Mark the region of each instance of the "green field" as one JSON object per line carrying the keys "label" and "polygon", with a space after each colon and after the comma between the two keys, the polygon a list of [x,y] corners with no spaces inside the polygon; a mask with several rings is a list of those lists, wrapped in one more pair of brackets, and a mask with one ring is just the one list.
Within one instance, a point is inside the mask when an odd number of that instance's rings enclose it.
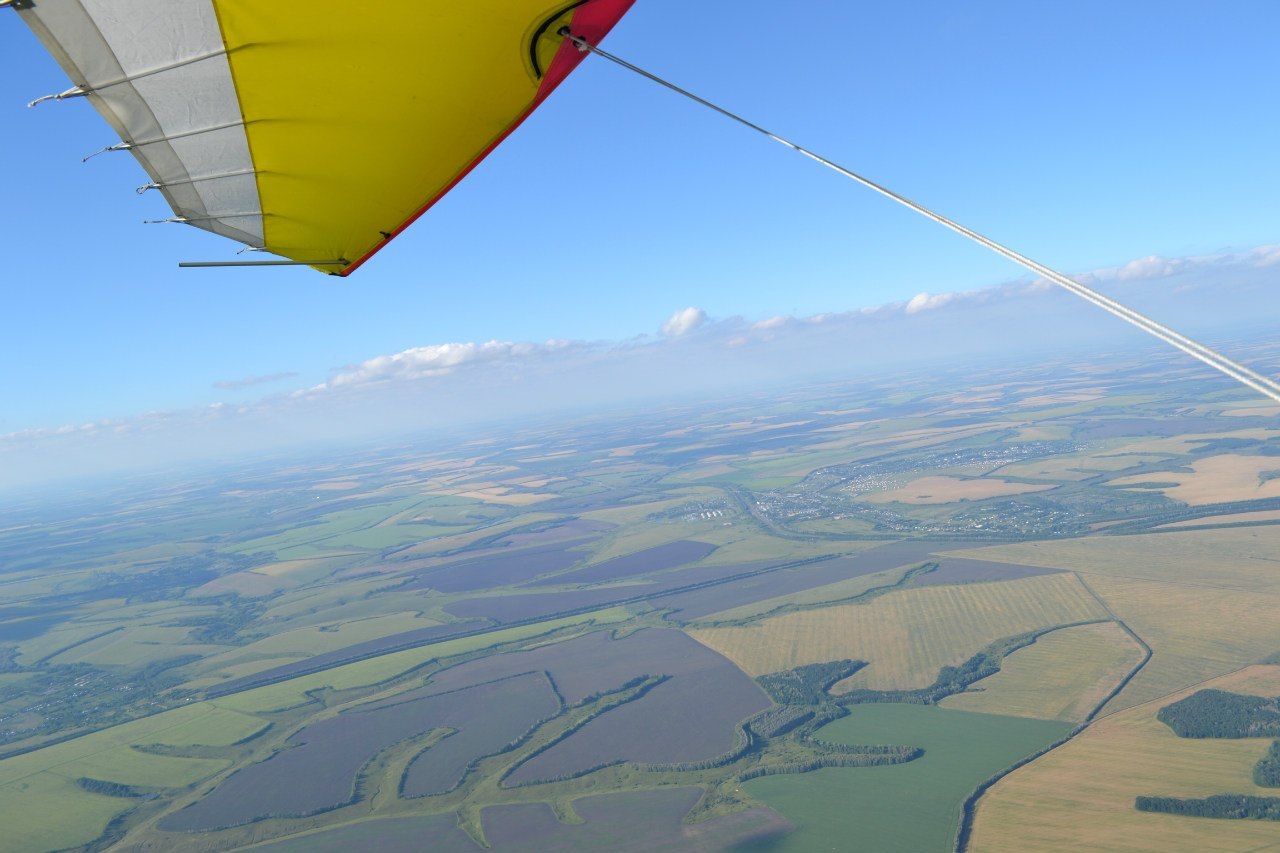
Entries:
{"label": "green field", "polygon": [[797,826],[796,832],[742,849],[741,853],[804,853],[821,850],[866,850],[917,853],[952,851],[964,800],[977,785],[1029,754],[1064,736],[1072,727],[1064,723],[948,710],[922,705],[880,704],[855,706],[847,716],[819,730],[818,738],[846,744],[897,744],[923,747],[925,756],[905,764],[879,767],[825,769],[806,774],[763,777],[744,784],[747,792],[783,814]]}

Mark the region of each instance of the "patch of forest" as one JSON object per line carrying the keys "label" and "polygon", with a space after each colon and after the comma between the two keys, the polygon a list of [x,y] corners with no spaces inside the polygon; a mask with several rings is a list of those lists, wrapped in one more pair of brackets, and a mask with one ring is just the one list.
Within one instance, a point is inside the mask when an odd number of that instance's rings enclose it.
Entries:
{"label": "patch of forest", "polygon": [[1251,796],[1238,794],[1222,794],[1198,799],[1143,796],[1136,798],[1135,806],[1139,811],[1154,812],[1187,816],[1226,819],[1280,820],[1280,798]]}
{"label": "patch of forest", "polygon": [[1207,689],[1198,691],[1184,699],[1166,706],[1158,712],[1157,719],[1169,726],[1178,736],[1186,738],[1225,738],[1280,737],[1280,696],[1275,698],[1237,694],[1215,689]]}

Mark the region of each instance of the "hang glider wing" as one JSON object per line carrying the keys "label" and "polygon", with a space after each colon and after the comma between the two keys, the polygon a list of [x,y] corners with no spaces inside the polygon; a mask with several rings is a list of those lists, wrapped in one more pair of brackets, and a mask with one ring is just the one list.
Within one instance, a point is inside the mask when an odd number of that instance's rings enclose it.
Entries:
{"label": "hang glider wing", "polygon": [[635,0],[465,0],[387,0],[366,4],[317,0],[9,0],[76,84],[60,97],[86,97],[115,130],[169,202],[177,220],[330,273],[348,275],[446,193],[507,136],[549,95],[586,55],[556,34],[564,25],[595,42],[610,30]]}

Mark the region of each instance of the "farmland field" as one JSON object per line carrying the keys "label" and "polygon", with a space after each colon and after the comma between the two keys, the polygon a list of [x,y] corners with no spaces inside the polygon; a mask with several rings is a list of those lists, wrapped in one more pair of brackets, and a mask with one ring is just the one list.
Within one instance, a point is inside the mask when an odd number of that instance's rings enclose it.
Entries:
{"label": "farmland field", "polygon": [[1274,456],[1245,456],[1229,454],[1205,458],[1191,464],[1191,474],[1160,471],[1112,481],[1115,486],[1135,486],[1144,482],[1173,482],[1177,485],[1160,488],[1168,497],[1194,506],[1280,497],[1280,479],[1267,479],[1266,474],[1280,471],[1280,459]]}
{"label": "farmland field", "polygon": [[1034,644],[1018,650],[1004,659],[1000,672],[974,683],[969,691],[948,697],[939,704],[945,708],[1082,723],[1143,659],[1143,649],[1115,622],[1103,622],[1061,629],[1038,638]]}
{"label": "farmland field", "polygon": [[594,584],[665,571],[706,558],[715,550],[716,546],[689,540],[679,540],[620,557],[616,557],[585,568],[557,575],[537,581],[534,585],[558,584]]}
{"label": "farmland field", "polygon": [[274,685],[259,687],[219,699],[218,704],[223,707],[254,712],[277,710],[308,702],[307,691],[327,688],[341,690],[372,685],[388,680],[416,668],[429,661],[530,637],[563,627],[594,622],[603,625],[626,618],[627,614],[620,610],[606,610],[533,625],[506,629],[387,654],[364,661],[340,666],[321,673],[294,678]]}
{"label": "farmland field", "polygon": [[1106,710],[1110,712],[1159,697],[1207,679],[1223,675],[1263,658],[1280,648],[1280,595],[1183,585],[1161,584],[1117,578],[1091,577],[1088,582],[1108,604],[1153,650],[1152,659]]}
{"label": "farmland field", "polygon": [[946,584],[988,582],[1017,579],[1052,573],[1059,570],[1048,568],[951,557],[939,558],[937,569],[917,576],[913,581],[914,585],[925,586]]}
{"label": "farmland field", "polygon": [[1055,488],[1051,485],[1018,483],[997,479],[963,479],[946,476],[936,476],[916,480],[894,489],[865,495],[863,499],[877,503],[896,501],[913,504],[942,504],[965,500],[973,500],[1042,491]]}
{"label": "farmland field", "polygon": [[[734,744],[733,725],[773,704],[763,691],[740,671],[723,659],[716,661],[706,655],[697,668],[681,667],[685,671],[655,686],[638,699],[605,712],[556,745],[520,766],[506,781],[515,784],[573,775],[602,764],[625,760],[640,763],[665,763],[692,762],[715,757],[729,751]],[[653,669],[673,668],[657,660]],[[671,726],[671,720],[683,721],[679,726]]]}
{"label": "farmland field", "polygon": [[466,560],[423,571],[406,589],[431,588],[445,592],[480,590],[527,581],[539,575],[565,569],[585,559],[587,553],[572,549],[573,543],[557,543],[550,545],[513,551],[471,560]]}
{"label": "farmland field", "polygon": [[32,778],[0,786],[0,818],[5,829],[5,849],[11,853],[32,853],[80,846],[101,835],[110,821],[131,805],[120,798],[87,793],[68,776],[46,773]]}
{"label": "farmland field", "polygon": [[[759,808],[711,819],[692,826],[680,822],[703,793],[699,788],[681,787],[668,789],[597,795],[574,800],[571,807],[584,822],[576,824],[561,823],[546,804],[492,806],[483,811],[483,833],[494,853],[543,853],[547,851],[609,851],[619,853],[649,853],[656,850],[685,850],[701,853],[732,849],[755,838],[785,832],[790,826],[775,813]],[[423,849],[423,838],[431,838],[431,853],[479,853],[484,849],[458,828],[456,815],[450,814],[365,821],[256,848],[267,853],[335,853],[376,848],[381,853],[417,853]]]}
{"label": "farmland field", "polygon": [[923,561],[935,550],[941,547],[955,547],[955,543],[897,542],[872,548],[852,555],[836,557],[760,574],[737,582],[728,587],[689,591],[657,599],[655,603],[663,607],[671,607],[675,611],[670,618],[679,621],[693,621],[722,611],[756,603],[882,571]]}
{"label": "farmland field", "polygon": [[995,583],[911,588],[889,593],[862,604],[840,605],[773,616],[742,627],[690,629],[691,635],[730,658],[748,672],[758,676],[804,664],[849,658],[868,661],[870,665],[846,684],[881,689],[910,689],[930,684],[942,666],[959,664],[994,640],[1041,628],[1106,617],[1105,611],[1072,575],[1056,574]]}
{"label": "farmland field", "polygon": [[715,851],[732,849],[755,838],[785,831],[789,827],[778,816],[763,809],[748,810],[691,825],[682,824],[681,819],[697,802],[703,793],[698,788],[677,788],[585,797],[573,801],[572,808],[585,823],[574,826],[558,822],[550,808],[544,805],[490,807],[483,812],[485,837],[495,850],[505,853],[541,853],[545,851],[617,851],[621,853],[663,850]]}
{"label": "farmland field", "polygon": [[[1155,717],[1158,709],[1194,691],[1188,690],[1106,717],[1065,745],[1000,780],[979,803],[970,849],[974,851],[1051,851],[1088,848],[1121,851],[1180,850],[1225,851],[1261,850],[1280,845],[1280,824],[1268,821],[1217,820],[1140,812],[1133,807],[1137,795],[1200,797],[1227,792],[1275,797],[1275,790],[1255,787],[1251,774],[1254,763],[1266,752],[1271,740],[1262,738],[1233,740],[1179,738]],[[1270,696],[1280,695],[1280,667],[1259,665],[1200,686]]]}
{"label": "farmland field", "polygon": [[947,853],[953,846],[964,799],[981,781],[1068,733],[1071,727],[1064,723],[946,710],[928,706],[883,704],[855,706],[849,716],[821,728],[817,736],[835,742],[915,745],[924,748],[924,756],[905,764],[881,767],[825,769],[797,776],[773,776],[750,781],[744,786],[750,794],[781,813],[799,827],[796,832],[745,848],[753,853],[846,849],[852,838],[868,849]]}
{"label": "farmland field", "polygon": [[500,750],[504,745],[556,711],[559,704],[552,686],[542,675],[530,674],[450,693],[363,711],[357,709],[306,727],[288,740],[286,749],[266,760],[238,771],[195,804],[163,820],[159,826],[166,831],[198,831],[237,825],[265,817],[305,816],[346,803],[354,796],[358,771],[379,752],[400,741],[436,729],[452,729],[457,732],[429,748],[410,768],[404,785],[407,796],[418,796],[447,790],[459,782],[466,766],[474,759]]}
{"label": "farmland field", "polygon": [[1005,778],[980,800],[974,849],[1014,849],[1025,831],[1041,849],[1074,820],[1101,846],[1175,848],[1183,835],[1212,850],[1210,824],[1232,850],[1280,844],[1274,826],[1135,813],[1135,795],[1204,796],[1241,788],[1267,741],[1195,742],[1170,738],[1154,710],[1207,678],[1280,694],[1280,676],[1250,666],[1280,654],[1280,497],[1269,497],[1279,466],[1271,417],[1183,366],[1140,357],[994,369],[975,387],[931,374],[844,382],[565,423],[511,424],[500,432],[226,466],[182,478],[100,484],[66,507],[13,505],[0,513],[0,729],[0,848],[140,851],[419,849],[424,832],[438,851],[681,849],[950,849],[960,805],[980,782],[1071,731],[1074,738]]}

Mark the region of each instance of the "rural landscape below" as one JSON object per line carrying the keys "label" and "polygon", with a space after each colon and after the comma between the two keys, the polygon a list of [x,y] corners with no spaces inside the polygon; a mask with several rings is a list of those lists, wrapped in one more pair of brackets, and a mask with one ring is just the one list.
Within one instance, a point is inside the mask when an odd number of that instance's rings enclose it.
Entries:
{"label": "rural landscape below", "polygon": [[273,459],[213,473],[124,479],[69,500],[9,508],[0,527],[5,605],[0,610],[0,819],[6,851],[415,850],[461,851],[606,850],[1261,850],[1280,844],[1280,619],[1280,460],[1276,409],[1178,359],[1146,356],[991,370],[963,387],[928,372],[511,429],[448,446],[404,443],[322,457]]}

